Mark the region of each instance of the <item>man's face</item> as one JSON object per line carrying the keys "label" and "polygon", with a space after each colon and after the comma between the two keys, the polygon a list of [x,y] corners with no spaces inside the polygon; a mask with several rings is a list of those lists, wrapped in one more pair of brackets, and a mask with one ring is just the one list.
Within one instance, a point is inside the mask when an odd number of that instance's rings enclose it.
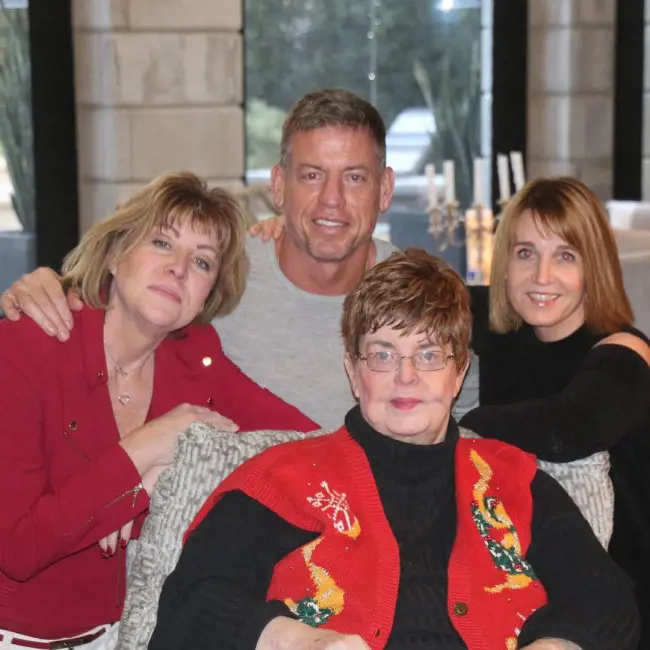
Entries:
{"label": "man's face", "polygon": [[291,143],[288,169],[276,164],[272,171],[272,186],[275,203],[285,213],[287,234],[299,248],[307,252],[313,259],[323,262],[344,261],[371,238],[379,213],[387,210],[392,199],[394,180],[392,168],[381,169],[376,145],[368,130],[343,127],[325,127],[294,134]]}

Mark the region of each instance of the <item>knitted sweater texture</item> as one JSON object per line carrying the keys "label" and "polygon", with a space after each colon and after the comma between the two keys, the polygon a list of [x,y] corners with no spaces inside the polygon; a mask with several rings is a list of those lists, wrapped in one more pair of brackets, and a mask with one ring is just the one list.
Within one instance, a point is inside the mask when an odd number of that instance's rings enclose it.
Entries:
{"label": "knitted sweater texture", "polygon": [[[346,417],[346,430],[364,452],[371,474],[368,479],[382,503],[375,514],[398,550],[398,558],[377,563],[368,571],[360,571],[354,588],[373,595],[378,588],[386,591],[375,599],[379,605],[368,613],[364,635],[372,647],[411,650],[420,649],[507,648],[505,637],[490,646],[490,634],[499,630],[498,616],[481,620],[477,635],[472,637],[461,626],[478,622],[473,594],[456,595],[447,585],[459,582],[452,574],[455,534],[460,523],[456,506],[454,472],[457,427],[452,420],[444,444],[423,447],[394,441],[377,433],[363,420],[357,407]],[[205,515],[187,541],[178,565],[164,585],[158,612],[158,624],[149,646],[152,650],[184,648],[234,648],[252,650],[268,620],[280,615],[302,618],[331,615],[341,603],[337,590],[344,583],[336,569],[327,572],[332,580],[322,594],[310,580],[303,594],[285,593],[274,577],[286,561],[285,572],[302,571],[308,562],[310,573],[325,579],[315,545],[322,522],[317,506],[309,505],[314,515],[285,519],[239,490],[226,493]],[[520,646],[545,637],[566,638],[586,648],[628,650],[635,648],[636,617],[629,583],[606,555],[570,499],[554,481],[538,471],[530,487],[533,507],[530,549],[526,556],[549,594],[549,604],[540,607],[521,627]],[[340,534],[340,553],[363,538],[368,511],[356,495],[348,510],[326,510],[349,535]],[[481,589],[504,584],[505,573],[497,571],[482,584],[466,562],[467,582]],[[323,486],[314,485],[314,497],[329,495]],[[339,614],[330,618],[344,625],[344,617]],[[362,529],[355,542],[356,520]],[[397,578],[399,588],[385,588]],[[504,600],[516,593],[503,589]],[[275,600],[266,600],[273,585]],[[294,510],[305,511],[302,503]]]}

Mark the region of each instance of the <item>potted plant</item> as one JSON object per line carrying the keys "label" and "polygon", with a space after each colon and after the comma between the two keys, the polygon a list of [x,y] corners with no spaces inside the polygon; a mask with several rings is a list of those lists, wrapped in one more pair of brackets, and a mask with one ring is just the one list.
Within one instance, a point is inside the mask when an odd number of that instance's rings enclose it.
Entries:
{"label": "potted plant", "polygon": [[[413,74],[420,91],[424,104],[433,116],[435,126],[427,159],[421,163],[432,162],[439,173],[444,160],[454,160],[456,168],[455,192],[461,211],[470,207],[473,197],[473,159],[480,155],[481,64],[480,55],[481,16],[479,2],[471,2],[450,13],[440,10],[432,25],[431,40],[434,45],[434,62],[427,65],[421,60],[413,60]],[[447,237],[433,238],[429,232],[429,215],[423,208],[390,213],[391,240],[399,247],[420,246],[444,258],[463,276],[466,271],[465,245],[451,245]],[[462,225],[456,234],[456,241],[462,242],[464,237]]]}
{"label": "potted plant", "polygon": [[0,144],[11,187],[4,206],[0,204],[0,211],[13,209],[22,229],[9,231],[0,227],[0,291],[5,289],[16,279],[33,268],[35,261],[35,231],[36,227],[33,156],[33,139],[31,101],[31,79],[28,12],[26,7],[9,6],[7,0],[0,0]]}
{"label": "potted plant", "polygon": [[455,10],[457,15],[453,20],[449,17],[436,23],[432,39],[440,44],[436,64],[432,69],[427,69],[420,60],[414,62],[413,73],[426,105],[434,115],[437,131],[432,136],[432,160],[440,170],[443,159],[453,159],[456,164],[456,193],[462,208],[468,208],[472,202],[473,176],[473,159],[480,155],[481,62],[479,41],[481,28],[479,8]]}

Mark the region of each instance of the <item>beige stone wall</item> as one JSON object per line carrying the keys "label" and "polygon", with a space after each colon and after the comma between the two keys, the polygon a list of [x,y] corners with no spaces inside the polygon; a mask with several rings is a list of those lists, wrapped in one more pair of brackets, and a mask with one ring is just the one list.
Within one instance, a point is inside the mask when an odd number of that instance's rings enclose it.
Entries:
{"label": "beige stone wall", "polygon": [[614,60],[616,0],[529,0],[528,107],[528,177],[567,173],[582,179],[604,199],[611,198],[612,186],[614,99]]}
{"label": "beige stone wall", "polygon": [[156,175],[169,170],[189,169],[217,184],[241,185],[244,172],[244,149],[242,0],[74,0],[74,24],[81,219],[82,232],[91,223],[109,214],[117,204]]}

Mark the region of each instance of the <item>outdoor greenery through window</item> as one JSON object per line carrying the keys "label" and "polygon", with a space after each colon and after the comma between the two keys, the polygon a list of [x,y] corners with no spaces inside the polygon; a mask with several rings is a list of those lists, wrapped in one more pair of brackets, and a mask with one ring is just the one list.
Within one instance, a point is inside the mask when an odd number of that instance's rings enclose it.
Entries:
{"label": "outdoor greenery through window", "polygon": [[32,270],[35,262],[35,234],[36,226],[33,153],[33,138],[31,104],[31,73],[27,0],[0,0],[0,292],[6,288],[23,273]]}
{"label": "outdoor greenery through window", "polygon": [[481,17],[486,0],[246,0],[245,7],[247,168],[249,184],[268,182],[270,167],[277,161],[282,122],[288,108],[302,95],[318,88],[347,88],[365,97],[378,108],[388,127],[387,160],[397,173],[395,204],[379,226],[389,236],[389,225],[394,214],[416,214],[426,221],[427,191],[425,164],[433,162],[441,185],[442,160],[452,159],[456,167],[456,195],[462,206],[467,208],[472,198],[472,159],[481,155],[481,140],[491,128],[485,109],[490,92],[482,92],[481,65],[491,65],[483,60]]}

